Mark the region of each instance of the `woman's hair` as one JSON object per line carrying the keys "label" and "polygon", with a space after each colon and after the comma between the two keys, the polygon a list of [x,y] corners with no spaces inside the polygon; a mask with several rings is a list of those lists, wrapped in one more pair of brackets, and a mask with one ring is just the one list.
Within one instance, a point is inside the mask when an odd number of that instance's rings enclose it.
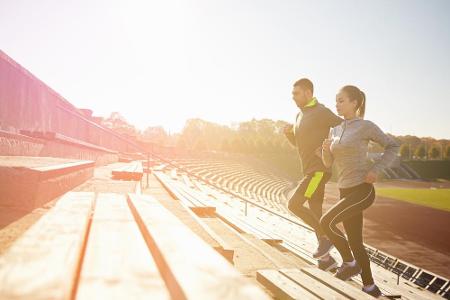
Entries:
{"label": "woman's hair", "polygon": [[341,90],[347,94],[350,99],[350,100],[357,101],[357,108],[356,113],[358,117],[363,118],[364,118],[365,111],[366,99],[365,93],[361,91],[358,87],[350,85],[346,85],[348,86],[344,86]]}

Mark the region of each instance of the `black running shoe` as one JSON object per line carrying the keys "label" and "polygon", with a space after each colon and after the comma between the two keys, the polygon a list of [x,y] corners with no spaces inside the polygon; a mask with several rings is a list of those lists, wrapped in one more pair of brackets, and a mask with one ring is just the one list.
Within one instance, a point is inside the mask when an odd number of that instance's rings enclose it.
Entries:
{"label": "black running shoe", "polygon": [[325,271],[333,271],[333,269],[336,269],[338,264],[334,258],[330,256],[329,259],[325,260],[318,260],[318,268]]}
{"label": "black running shoe", "polygon": [[371,290],[368,291],[363,288],[362,287],[362,291],[376,298],[380,297],[381,295],[382,297],[382,293],[379,288],[375,285],[375,287]]}
{"label": "black running shoe", "polygon": [[319,238],[319,243],[317,249],[313,254],[313,258],[318,259],[322,258],[323,257],[328,254],[333,247],[334,246],[329,239],[328,239],[324,237],[320,237],[322,238]]}
{"label": "black running shoe", "polygon": [[356,262],[354,266],[350,266],[347,264],[343,263],[341,267],[338,268],[336,273],[335,276],[336,277],[342,280],[346,281],[350,279],[352,277],[361,273],[362,271],[361,267],[360,267]]}

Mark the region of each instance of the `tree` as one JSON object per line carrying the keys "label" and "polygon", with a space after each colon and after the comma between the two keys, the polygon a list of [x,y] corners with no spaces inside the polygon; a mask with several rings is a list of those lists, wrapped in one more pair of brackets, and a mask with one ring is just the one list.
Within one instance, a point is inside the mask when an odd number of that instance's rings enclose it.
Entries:
{"label": "tree", "polygon": [[423,159],[426,157],[426,152],[425,147],[422,143],[420,146],[416,148],[415,152],[415,156],[418,158]]}
{"label": "tree", "polygon": [[254,139],[248,139],[247,141],[248,153],[254,153],[258,151],[257,146]]}
{"label": "tree", "polygon": [[441,155],[440,149],[435,145],[430,149],[429,154],[429,155],[432,159],[436,159],[440,158],[440,153]]}
{"label": "tree", "polygon": [[258,154],[259,154],[265,151],[265,145],[264,141],[260,138],[257,138],[255,141],[255,145],[256,151],[254,151]]}
{"label": "tree", "polygon": [[221,146],[221,150],[225,152],[230,152],[230,144],[228,140],[229,139],[223,139],[222,142]]}
{"label": "tree", "polygon": [[274,152],[278,154],[282,153],[283,151],[282,144],[283,143],[276,139],[272,141],[273,149]]}
{"label": "tree", "polygon": [[217,150],[221,149],[222,143],[225,138],[229,140],[236,134],[230,127],[217,124],[200,119],[190,119],[186,121],[186,122],[181,134],[185,139],[186,143],[188,143],[191,147],[195,147],[199,139],[203,139],[207,146],[209,150]]}
{"label": "tree", "polygon": [[176,148],[180,150],[187,150],[187,144],[185,140],[182,136],[180,136],[177,141],[176,144]]}
{"label": "tree", "polygon": [[242,147],[241,140],[238,138],[234,138],[231,144],[231,151],[237,153],[242,153]]}
{"label": "tree", "polygon": [[122,135],[134,137],[137,137],[139,134],[139,132],[133,125],[129,124],[126,120],[120,113],[116,112],[112,112],[110,116],[107,118],[103,120],[102,125],[103,125]]}
{"label": "tree", "polygon": [[402,144],[400,148],[400,155],[402,159],[406,160],[410,158],[410,145],[408,144]]}
{"label": "tree", "polygon": [[197,139],[196,145],[194,147],[194,151],[199,152],[203,152],[208,150],[207,144],[206,143],[203,139],[199,139],[198,141]]}
{"label": "tree", "polygon": [[267,140],[265,144],[265,152],[268,153],[273,153],[275,152],[275,148],[273,142],[271,140]]}
{"label": "tree", "polygon": [[245,153],[249,153],[250,151],[250,147],[248,141],[247,143],[247,139],[241,137],[240,139],[241,151],[239,152]]}
{"label": "tree", "polygon": [[156,126],[154,127],[149,127],[144,130],[143,135],[144,140],[152,141],[153,142],[159,144],[166,144],[169,138],[169,137],[167,133],[162,126]]}

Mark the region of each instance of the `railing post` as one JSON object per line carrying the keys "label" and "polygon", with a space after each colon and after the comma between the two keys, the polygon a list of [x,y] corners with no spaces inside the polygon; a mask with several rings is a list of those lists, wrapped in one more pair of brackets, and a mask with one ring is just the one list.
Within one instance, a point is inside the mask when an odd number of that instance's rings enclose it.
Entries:
{"label": "railing post", "polygon": [[146,178],[146,186],[148,190],[149,187],[149,155],[150,155],[148,151],[147,154],[147,163]]}
{"label": "railing post", "polygon": [[247,216],[247,209],[248,203],[245,199],[244,201],[245,205],[245,216]]}

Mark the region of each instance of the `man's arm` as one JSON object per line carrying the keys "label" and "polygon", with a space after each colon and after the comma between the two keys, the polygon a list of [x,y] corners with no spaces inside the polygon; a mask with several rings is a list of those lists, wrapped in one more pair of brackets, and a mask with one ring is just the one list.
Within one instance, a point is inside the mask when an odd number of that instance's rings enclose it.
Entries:
{"label": "man's arm", "polygon": [[287,125],[284,129],[284,133],[289,142],[295,147],[297,146],[296,143],[293,127],[295,125]]}
{"label": "man's arm", "polygon": [[343,122],[343,119],[338,116],[331,111],[330,109],[326,108],[325,111],[325,118],[330,128],[331,128],[335,127]]}

